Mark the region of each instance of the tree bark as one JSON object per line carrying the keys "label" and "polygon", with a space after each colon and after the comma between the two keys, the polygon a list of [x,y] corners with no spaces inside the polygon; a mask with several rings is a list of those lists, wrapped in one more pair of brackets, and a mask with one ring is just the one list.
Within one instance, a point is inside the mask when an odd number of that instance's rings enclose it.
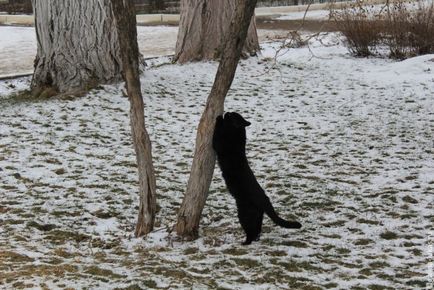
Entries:
{"label": "tree bark", "polygon": [[212,138],[215,125],[216,117],[223,113],[225,98],[233,80],[247,34],[250,22],[254,13],[254,10],[257,0],[234,0],[236,7],[233,19],[230,24],[229,31],[224,42],[224,47],[218,69],[213,86],[207,100],[206,106],[201,118],[197,132],[196,141],[195,154],[185,196],[178,214],[178,219],[176,227],[177,234],[182,237],[189,240],[197,238],[201,214],[205,204],[215,165],[216,158],[214,150],[212,148]]}
{"label": "tree bark", "polygon": [[[210,60],[217,59],[221,57],[224,46],[224,38],[229,29],[230,24],[234,16],[237,1],[231,0],[181,0],[181,5],[180,22],[174,60],[183,63],[191,61]],[[252,55],[259,51],[259,44],[257,35],[255,18],[252,17],[250,24],[246,41],[243,50],[243,54]]]}
{"label": "tree bark", "polygon": [[33,9],[35,18],[35,26],[37,38],[37,53],[35,61],[35,67],[31,87],[34,92],[41,91],[48,88],[61,93],[82,93],[101,83],[110,83],[121,79],[120,53],[118,43],[118,36],[113,17],[113,12],[110,0],[67,0],[32,0]]}
{"label": "tree bark", "polygon": [[119,37],[119,44],[124,74],[123,74],[126,84],[127,92],[130,102],[130,114],[133,142],[136,154],[139,176],[139,183],[140,199],[138,219],[135,232],[135,236],[142,236],[152,231],[155,219],[156,205],[156,184],[154,170],[152,162],[151,145],[150,139],[145,127],[144,114],[144,106],[139,75],[139,53],[137,41],[137,32],[135,10],[132,0],[111,0],[115,12],[114,14],[117,24],[116,26]]}

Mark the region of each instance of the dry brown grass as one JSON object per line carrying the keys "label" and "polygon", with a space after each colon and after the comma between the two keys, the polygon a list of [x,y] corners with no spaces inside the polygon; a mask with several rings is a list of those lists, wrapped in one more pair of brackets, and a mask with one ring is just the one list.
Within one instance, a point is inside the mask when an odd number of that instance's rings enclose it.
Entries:
{"label": "dry brown grass", "polygon": [[401,59],[413,56],[432,53],[434,52],[434,3],[429,4],[419,1],[416,7],[410,7],[403,2],[394,2],[389,8],[386,19],[387,25],[387,37],[386,42],[390,50],[390,56],[393,58],[397,58]]}
{"label": "dry brown grass", "polygon": [[381,33],[384,28],[383,23],[376,18],[370,10],[360,3],[358,2],[342,9],[341,11],[333,13],[337,28],[346,37],[348,49],[355,55],[360,56],[368,56],[374,54],[381,38]]}
{"label": "dry brown grass", "polygon": [[340,11],[334,11],[333,16],[338,30],[342,32],[346,38],[348,49],[354,54],[358,56],[368,56],[376,53],[381,45],[388,48],[390,57],[401,59],[434,52],[434,3],[427,3],[423,1],[415,1],[407,2],[398,0],[386,3],[380,10],[376,7],[366,5],[362,2],[357,2],[345,7]]}

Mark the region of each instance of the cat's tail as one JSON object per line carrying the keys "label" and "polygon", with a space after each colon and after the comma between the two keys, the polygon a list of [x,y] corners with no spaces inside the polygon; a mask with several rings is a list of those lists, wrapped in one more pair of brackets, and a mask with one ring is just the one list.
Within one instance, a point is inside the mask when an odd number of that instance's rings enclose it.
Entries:
{"label": "cat's tail", "polygon": [[295,221],[288,221],[283,219],[278,216],[271,203],[267,197],[268,202],[266,202],[265,206],[264,211],[270,218],[275,224],[285,228],[291,228],[298,229],[302,227],[302,226],[299,222]]}

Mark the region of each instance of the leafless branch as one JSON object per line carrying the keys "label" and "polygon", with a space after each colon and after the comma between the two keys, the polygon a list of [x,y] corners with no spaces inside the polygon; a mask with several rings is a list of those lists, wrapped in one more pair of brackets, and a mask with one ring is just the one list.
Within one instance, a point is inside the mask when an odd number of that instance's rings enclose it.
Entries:
{"label": "leafless branch", "polygon": [[277,68],[278,58],[284,55],[289,52],[291,48],[298,44],[305,44],[308,48],[312,56],[316,58],[321,58],[314,54],[310,46],[309,45],[309,41],[314,38],[319,36],[323,29],[324,24],[320,27],[319,31],[315,33],[310,35],[303,39],[302,38],[299,32],[304,26],[306,22],[306,17],[309,10],[314,1],[315,0],[310,0],[304,12],[303,18],[301,23],[297,29],[289,31],[279,46],[276,50],[273,59],[273,64],[263,73],[257,76],[268,74],[272,70]]}

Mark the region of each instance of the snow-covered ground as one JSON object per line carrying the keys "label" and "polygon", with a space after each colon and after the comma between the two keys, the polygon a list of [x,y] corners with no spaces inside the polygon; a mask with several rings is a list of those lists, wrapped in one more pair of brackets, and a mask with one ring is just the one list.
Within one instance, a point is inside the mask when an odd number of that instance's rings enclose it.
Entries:
{"label": "snow-covered ground", "polygon": [[299,220],[303,225],[302,230],[289,230],[276,227],[266,218],[261,241],[246,247],[239,245],[244,236],[237,221],[234,202],[227,192],[217,169],[203,216],[199,241],[180,242],[167,232],[173,226],[186,184],[192,159],[195,131],[218,64],[212,62],[181,65],[170,64],[169,59],[161,58],[142,75],[147,124],[153,143],[153,152],[157,178],[159,207],[155,231],[145,239],[136,239],[132,236],[137,210],[137,172],[130,137],[128,100],[120,95],[121,85],[105,86],[80,98],[32,100],[23,95],[9,95],[29,86],[28,78],[0,82],[0,288],[95,289],[430,289],[433,233],[434,153],[434,54],[399,62],[375,58],[355,58],[349,55],[336,34],[329,34],[311,42],[312,55],[307,47],[291,49],[274,64],[272,56],[277,43],[263,43],[263,56],[242,61],[226,103],[226,111],[239,111],[253,125],[248,128],[248,156],[254,172],[282,216]]}
{"label": "snow-covered ground", "polygon": [[31,72],[33,68],[33,63],[36,53],[36,37],[34,27],[16,27],[0,26],[0,75],[18,74],[23,73]]}
{"label": "snow-covered ground", "polygon": [[[36,40],[35,29],[31,27],[0,26],[0,76],[27,73],[32,72],[34,59],[36,54]],[[169,55],[173,54],[176,42],[178,27],[168,26],[138,26],[138,41],[140,52],[145,58],[152,57]],[[260,41],[279,35],[284,35],[285,33],[281,31],[260,30],[257,31]]]}
{"label": "snow-covered ground", "polygon": [[[34,59],[36,54],[36,37],[34,27],[26,27],[0,26],[0,75],[6,75],[32,72]],[[138,26],[138,40],[140,51],[145,57],[152,57],[173,54],[176,42],[176,38],[178,27],[162,26]]]}
{"label": "snow-covered ground", "polygon": [[[286,13],[276,18],[276,19],[281,20],[296,20],[300,19],[313,20],[326,20],[330,18],[330,12],[335,13],[340,13],[340,8],[335,6],[332,10],[328,9],[313,9],[311,8],[306,11],[294,12]],[[377,15],[380,13],[386,14],[386,9],[385,5],[386,1],[382,4],[370,4],[366,2],[360,1],[358,3],[362,4],[365,3],[365,5],[352,7],[350,3],[347,4],[349,9],[356,11],[361,11],[359,10],[362,6],[366,15]],[[429,7],[433,4],[433,0],[412,0],[408,1],[401,1],[401,4],[405,6],[407,10],[416,10],[421,7]],[[393,10],[395,6],[393,6],[399,2],[390,1],[390,8]]]}

